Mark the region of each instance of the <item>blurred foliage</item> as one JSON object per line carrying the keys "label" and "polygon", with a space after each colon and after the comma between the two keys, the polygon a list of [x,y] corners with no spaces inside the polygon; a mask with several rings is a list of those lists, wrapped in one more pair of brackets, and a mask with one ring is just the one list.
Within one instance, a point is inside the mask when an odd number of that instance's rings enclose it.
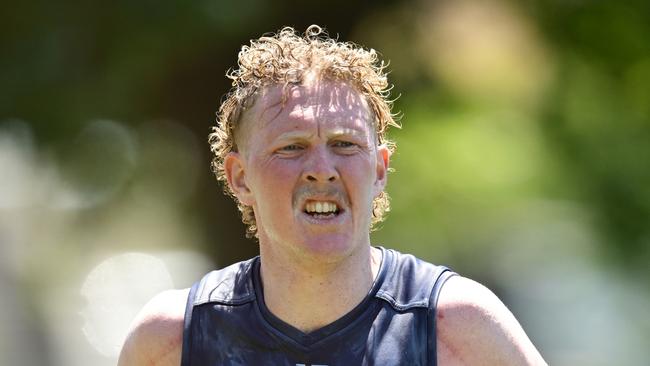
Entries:
{"label": "blurred foliage", "polygon": [[[220,266],[257,254],[256,244],[246,239],[234,204],[223,195],[210,171],[206,137],[221,99],[230,87],[223,73],[236,64],[237,51],[249,40],[288,24],[302,30],[314,23],[325,26],[332,35],[379,50],[390,65],[397,111],[402,112],[403,129],[390,132],[398,145],[389,182],[393,208],[382,229],[372,235],[375,243],[408,251],[435,262],[452,264],[457,270],[487,283],[512,304],[525,325],[546,326],[523,310],[545,299],[513,294],[533,286],[544,295],[543,270],[573,274],[594,264],[603,271],[614,268],[624,282],[638,282],[641,294],[650,292],[650,89],[650,1],[533,0],[517,1],[330,1],[326,5],[312,2],[249,0],[232,2],[208,0],[155,2],[151,1],[84,2],[76,0],[64,4],[41,1],[15,2],[3,5],[0,45],[0,150],[0,254],[4,254],[0,275],[30,289],[23,295],[28,303],[38,303],[36,292],[48,287],[61,265],[82,273],[92,261],[111,251],[197,248]],[[551,332],[534,332],[552,359],[584,365],[608,358],[573,358]],[[596,281],[610,276],[581,274],[574,286],[564,288],[567,298],[579,288],[595,298],[598,292],[580,282],[584,276]],[[641,335],[650,336],[650,324],[639,323]],[[636,292],[629,289],[617,289],[622,297]],[[608,302],[599,308],[604,312],[615,306]],[[56,343],[50,342],[48,353],[56,353]],[[598,345],[609,341],[585,337]],[[587,339],[570,347],[587,347]]]}
{"label": "blurred foliage", "polygon": [[[120,2],[108,4],[75,1],[59,6],[44,2],[22,2],[6,7],[3,17],[0,105],[0,117],[27,120],[36,135],[38,146],[64,156],[83,150],[83,137],[74,138],[88,121],[105,118],[135,126],[164,118],[179,121],[203,141],[221,97],[229,89],[223,72],[234,65],[237,50],[246,40],[289,24],[301,29],[312,23],[324,24],[336,36],[379,49],[392,63],[394,85],[401,96],[396,106],[404,113],[404,130],[394,134],[402,148],[394,160],[399,172],[392,179],[390,189],[396,197],[390,227],[414,226],[408,212],[400,213],[402,190],[432,198],[417,203],[439,213],[418,216],[424,227],[413,227],[415,238],[429,224],[439,226],[446,220],[461,220],[466,211],[452,202],[457,195],[483,196],[485,209],[521,195],[576,201],[594,213],[595,229],[601,231],[603,251],[626,265],[631,261],[642,267],[649,255],[650,171],[648,167],[650,119],[650,6],[644,1],[528,1],[521,3],[486,2],[477,7],[475,2],[414,2],[344,3],[339,0],[322,7],[286,1],[272,4],[262,0],[222,2],[204,0],[188,4],[181,2]],[[207,166],[208,152],[199,146],[202,165],[199,190],[192,204],[215,219],[223,206],[233,210],[211,182]],[[228,230],[236,220],[227,219],[223,227],[211,229],[206,221],[206,232],[223,231],[227,241],[240,241],[238,233]],[[95,164],[72,157],[78,168],[92,170]],[[92,174],[97,180],[112,181],[97,171]],[[416,183],[417,189],[406,189],[404,182]],[[458,218],[440,213],[457,210]],[[239,254],[230,252],[228,261]],[[472,79],[459,80],[467,73]]]}

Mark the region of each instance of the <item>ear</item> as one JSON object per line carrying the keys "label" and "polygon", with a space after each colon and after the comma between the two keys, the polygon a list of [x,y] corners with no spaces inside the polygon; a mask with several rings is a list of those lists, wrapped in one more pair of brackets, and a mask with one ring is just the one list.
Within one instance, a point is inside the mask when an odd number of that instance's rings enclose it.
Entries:
{"label": "ear", "polygon": [[376,173],[375,190],[374,194],[376,198],[384,189],[386,185],[390,159],[391,154],[389,148],[385,145],[382,144],[377,147],[377,160]]}
{"label": "ear", "polygon": [[252,206],[254,201],[253,195],[247,184],[246,177],[245,162],[240,153],[234,152],[230,152],[226,157],[224,161],[224,167],[228,185],[241,203],[248,206]]}

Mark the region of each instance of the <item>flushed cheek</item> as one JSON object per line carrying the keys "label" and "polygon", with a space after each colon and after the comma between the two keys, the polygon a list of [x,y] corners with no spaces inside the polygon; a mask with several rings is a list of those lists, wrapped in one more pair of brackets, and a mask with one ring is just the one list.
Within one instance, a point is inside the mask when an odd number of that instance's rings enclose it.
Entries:
{"label": "flushed cheek", "polygon": [[269,237],[279,239],[279,233],[286,233],[290,232],[294,216],[291,197],[291,192],[287,187],[286,182],[273,181],[271,177],[269,178],[259,191],[259,194],[257,199],[256,216],[259,226],[263,228]]}
{"label": "flushed cheek", "polygon": [[[364,169],[353,169],[347,172],[342,172],[344,183],[351,197],[352,205],[360,206],[356,208],[362,208],[371,205],[372,201],[374,198],[374,172]],[[360,212],[364,210],[356,210]]]}
{"label": "flushed cheek", "polygon": [[281,164],[275,164],[273,168],[270,169],[270,173],[265,175],[266,176],[261,183],[264,190],[271,191],[268,193],[278,196],[288,195],[291,196],[291,193],[294,188],[296,183],[299,178],[299,174],[295,170]]}
{"label": "flushed cheek", "polygon": [[290,204],[290,200],[293,184],[289,181],[279,176],[283,174],[279,172],[276,174],[272,174],[265,177],[259,177],[261,178],[258,185],[258,192],[260,193],[257,198],[268,202],[268,205],[278,210],[284,202]]}
{"label": "flushed cheek", "polygon": [[271,157],[266,159],[260,159],[252,164],[252,175],[256,177],[257,183],[259,185],[263,188],[268,186],[272,182],[278,181],[284,183],[283,186],[296,176],[296,169],[295,164],[288,160]]}

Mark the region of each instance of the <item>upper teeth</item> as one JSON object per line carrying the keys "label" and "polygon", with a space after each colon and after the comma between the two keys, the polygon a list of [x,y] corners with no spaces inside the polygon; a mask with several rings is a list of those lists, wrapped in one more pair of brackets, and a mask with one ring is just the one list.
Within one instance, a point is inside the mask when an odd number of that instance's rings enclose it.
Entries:
{"label": "upper teeth", "polygon": [[337,208],[337,204],[330,202],[323,202],[319,201],[317,202],[310,202],[306,204],[306,211],[311,213],[314,212],[319,213],[323,213],[336,212]]}

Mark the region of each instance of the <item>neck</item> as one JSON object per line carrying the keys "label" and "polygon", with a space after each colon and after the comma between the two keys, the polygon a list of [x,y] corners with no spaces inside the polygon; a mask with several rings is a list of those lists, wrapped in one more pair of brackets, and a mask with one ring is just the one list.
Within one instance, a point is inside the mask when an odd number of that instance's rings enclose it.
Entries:
{"label": "neck", "polygon": [[260,244],[261,274],[264,290],[264,300],[269,310],[281,320],[306,333],[313,331],[331,323],[348,313],[366,297],[378,273],[381,260],[381,251],[366,244],[350,255],[340,260],[325,262],[321,260],[289,257],[275,253],[266,246]]}

